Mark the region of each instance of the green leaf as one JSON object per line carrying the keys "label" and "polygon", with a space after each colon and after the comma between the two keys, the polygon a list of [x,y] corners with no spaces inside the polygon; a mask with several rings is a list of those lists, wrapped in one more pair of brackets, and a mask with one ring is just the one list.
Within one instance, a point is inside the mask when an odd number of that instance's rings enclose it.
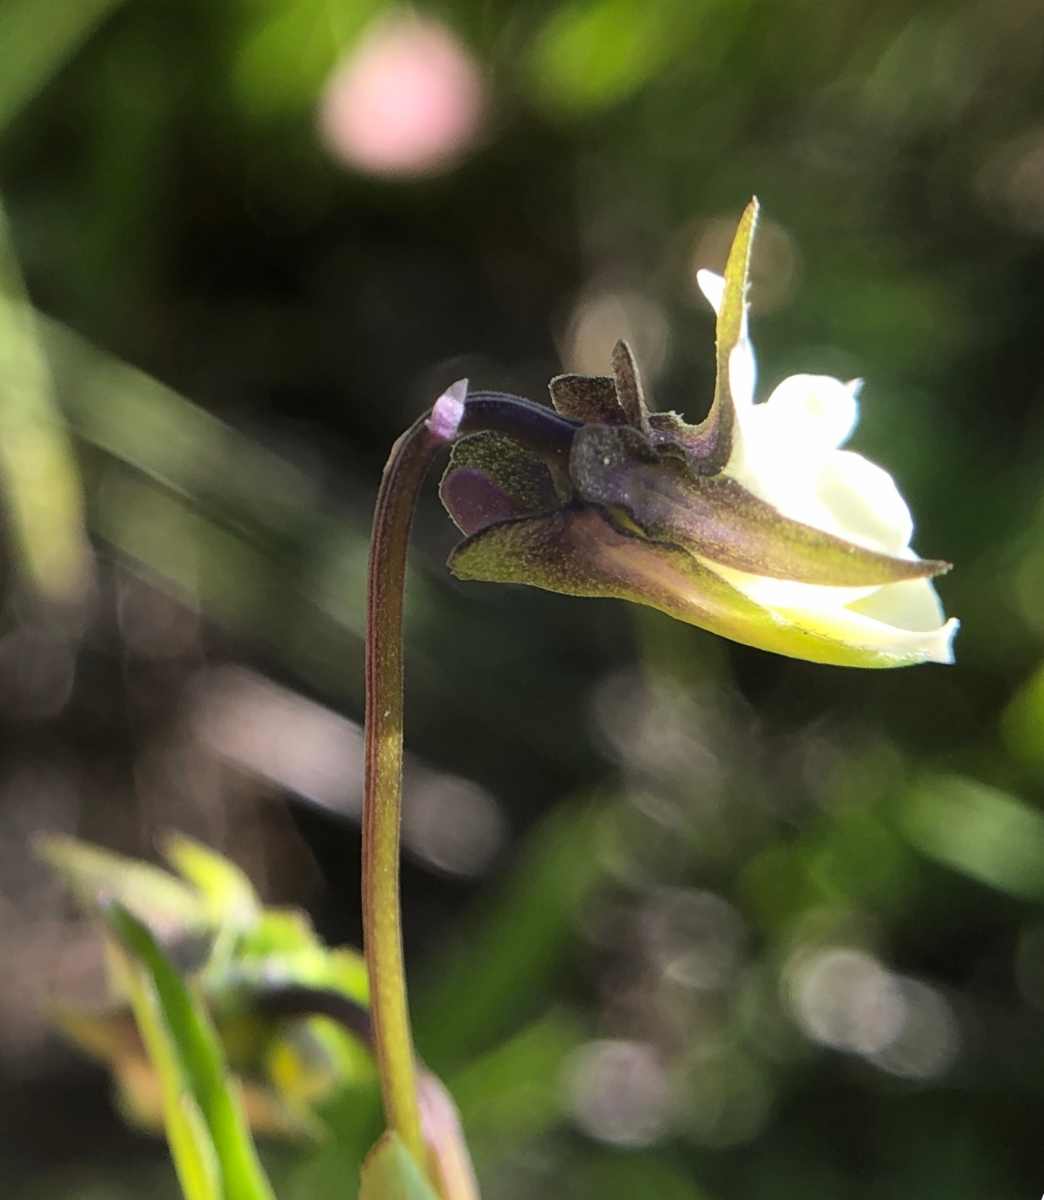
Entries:
{"label": "green leaf", "polygon": [[525,63],[530,91],[541,107],[554,112],[581,118],[611,107],[639,91],[658,72],[678,46],[678,9],[663,0],[572,0],[555,8],[553,14],[536,36]]}
{"label": "green leaf", "polygon": [[418,1164],[397,1134],[389,1132],[382,1136],[368,1156],[362,1167],[359,1200],[440,1200],[427,1180]]}
{"label": "green leaf", "polygon": [[150,926],[163,939],[203,933],[210,925],[206,905],[194,889],[161,868],[107,851],[66,836],[53,836],[38,839],[36,851],[58,874],[82,906],[90,912],[99,912],[105,903],[117,901]]}
{"label": "green leaf", "polygon": [[[0,483],[7,525],[25,584],[43,598],[61,604],[80,600],[92,574],[92,553],[86,536],[82,486],[68,433],[56,405],[52,375],[40,339],[39,324],[25,294],[19,267],[9,240],[6,216],[0,205]],[[3,13],[10,15],[10,6],[0,10],[0,48],[5,49]],[[0,52],[0,107],[4,82],[4,55]]]}
{"label": "green leaf", "polygon": [[0,131],[6,128],[43,89],[120,0],[20,0],[4,0],[0,13]]}
{"label": "green leaf", "polygon": [[130,974],[131,1001],[146,1048],[162,1080],[168,1141],[187,1200],[274,1200],[251,1138],[238,1088],[229,1077],[218,1037],[209,1017],[162,952],[148,928],[121,905],[115,902],[104,911],[110,929],[132,958]]}
{"label": "green leaf", "polygon": [[163,839],[161,849],[164,856],[200,893],[215,925],[231,925],[238,929],[252,928],[260,918],[261,906],[255,890],[246,875],[231,861],[181,833],[172,832]]}
{"label": "green leaf", "polygon": [[911,843],[925,855],[992,888],[1017,897],[1035,900],[1044,899],[1044,817],[1015,796],[978,781],[954,775],[926,777],[902,798],[898,814],[900,826]]}

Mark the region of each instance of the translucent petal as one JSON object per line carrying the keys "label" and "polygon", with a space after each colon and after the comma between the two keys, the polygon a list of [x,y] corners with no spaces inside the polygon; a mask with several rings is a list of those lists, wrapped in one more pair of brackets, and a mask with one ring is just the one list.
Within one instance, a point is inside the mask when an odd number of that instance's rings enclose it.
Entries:
{"label": "translucent petal", "polygon": [[838,587],[817,585],[753,574],[715,563],[707,563],[733,586],[759,604],[772,609],[803,609],[827,611],[871,596],[882,588],[879,584],[862,587]]}
{"label": "translucent petal", "polygon": [[804,448],[805,452],[837,449],[848,439],[858,420],[858,405],[853,387],[829,376],[800,374],[789,377],[779,384],[765,403],[754,407],[748,427],[748,436],[764,437],[774,443],[777,455],[786,453],[791,446]]}
{"label": "translucent petal", "polygon": [[741,428],[745,427],[744,417],[753,407],[757,370],[752,344],[748,337],[742,336],[729,355],[729,389],[734,403]]}
{"label": "translucent petal", "polygon": [[864,599],[852,603],[848,606],[854,611],[895,626],[914,631],[926,632],[940,627],[944,621],[943,608],[934,586],[927,580],[913,580],[888,585],[878,589]]}
{"label": "translucent petal", "polygon": [[834,529],[858,544],[892,554],[899,554],[909,547],[913,532],[913,521],[909,508],[889,473],[860,455],[850,451],[839,451],[828,455],[821,465],[815,489],[817,499],[835,522]]}
{"label": "translucent petal", "polygon": [[782,617],[810,631],[871,652],[875,650],[899,656],[909,656],[920,661],[952,663],[954,659],[952,644],[954,636],[959,628],[959,622],[952,618],[942,626],[926,631],[901,629],[846,607],[840,607],[828,612],[812,612],[793,610],[778,610]]}
{"label": "translucent petal", "polygon": [[[828,404],[818,405],[819,413],[809,416],[810,405],[795,394],[773,411],[769,403],[754,406],[742,415],[743,440],[726,471],[745,487],[789,517],[876,551],[908,558],[914,523],[907,505],[889,473],[854,452],[834,450],[832,446],[854,422],[854,398],[839,384]],[[786,419],[787,407],[806,414],[792,422]]]}
{"label": "translucent petal", "polygon": [[707,269],[702,269],[697,272],[697,283],[716,314],[719,312],[724,294],[725,282],[723,277]]}

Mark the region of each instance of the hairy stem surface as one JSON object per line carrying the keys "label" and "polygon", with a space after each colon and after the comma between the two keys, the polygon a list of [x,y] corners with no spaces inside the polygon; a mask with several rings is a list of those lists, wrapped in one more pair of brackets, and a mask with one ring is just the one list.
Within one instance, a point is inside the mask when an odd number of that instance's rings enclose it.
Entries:
{"label": "hairy stem surface", "polygon": [[369,561],[366,657],[365,774],[362,853],[364,945],[369,977],[371,1016],[387,1125],[400,1135],[422,1168],[428,1163],[421,1131],[403,959],[399,886],[399,850],[403,740],[403,617],[406,558],[410,527],[417,495],[429,465],[445,441],[431,432],[424,416],[396,441],[385,469],[376,505]]}
{"label": "hairy stem surface", "polygon": [[406,560],[412,515],[424,477],[438,451],[462,435],[490,429],[508,433],[560,466],[566,461],[577,423],[517,396],[481,392],[467,396],[467,380],[460,380],[395,443],[386,466],[376,504],[369,560],[366,655],[365,765],[362,862],[364,947],[369,979],[372,1029],[387,1124],[401,1137],[420,1165],[429,1167],[422,1134],[403,958],[399,884],[403,727],[403,619]]}

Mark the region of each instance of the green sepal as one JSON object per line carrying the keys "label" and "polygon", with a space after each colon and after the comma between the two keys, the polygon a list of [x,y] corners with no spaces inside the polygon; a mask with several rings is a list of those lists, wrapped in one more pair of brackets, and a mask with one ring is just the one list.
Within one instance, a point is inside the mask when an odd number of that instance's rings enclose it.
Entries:
{"label": "green sepal", "polygon": [[613,376],[588,376],[576,374],[565,374],[553,378],[548,385],[553,405],[560,414],[576,420],[616,425],[627,424],[627,415],[620,402]]}
{"label": "green sepal", "polygon": [[561,502],[548,465],[534,453],[503,433],[484,430],[453,443],[448,466],[443,476],[441,488],[455,471],[468,468],[479,471],[489,479],[521,513],[535,513],[549,510]]}
{"label": "green sepal", "polygon": [[495,524],[462,541],[451,554],[448,566],[459,579],[526,584],[573,596],[612,597],[649,605],[672,616],[738,642],[783,655],[841,666],[887,668],[920,661],[920,656],[851,645],[803,627],[754,602],[684,550],[621,531],[605,514],[594,508],[576,508]]}
{"label": "green sepal", "polygon": [[754,575],[828,587],[871,587],[936,575],[948,569],[948,564],[936,561],[894,558],[788,518],[727,475],[694,476],[683,461],[657,452],[637,430],[588,424],[576,432],[570,459],[570,472],[580,499],[601,506],[616,516],[622,512],[648,539],[674,544],[705,560]]}
{"label": "green sepal", "polygon": [[712,449],[706,463],[721,471],[731,457],[735,414],[730,381],[730,360],[732,352],[746,333],[747,299],[751,251],[760,208],[758,200],[753,198],[743,213],[728,256],[724,276],[724,291],[716,323],[716,370],[715,389],[711,409],[705,421],[696,429],[696,435]]}
{"label": "green sepal", "polygon": [[562,415],[585,422],[616,426],[627,425],[648,433],[650,416],[635,356],[627,342],[619,340],[614,348],[611,359],[612,376],[561,375],[552,379],[549,388],[553,405]]}
{"label": "green sepal", "polygon": [[370,1152],[362,1166],[359,1200],[441,1200],[403,1141],[396,1133],[388,1131],[379,1140]]}
{"label": "green sepal", "polygon": [[611,356],[611,364],[617,395],[621,406],[627,416],[628,424],[633,428],[645,433],[649,432],[649,412],[639,371],[633,351],[626,341],[621,340],[616,343]]}

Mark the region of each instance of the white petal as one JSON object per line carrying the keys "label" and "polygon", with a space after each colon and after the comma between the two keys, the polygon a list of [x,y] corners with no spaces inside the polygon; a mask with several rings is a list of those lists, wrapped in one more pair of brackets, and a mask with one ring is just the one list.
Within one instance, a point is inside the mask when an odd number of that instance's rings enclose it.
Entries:
{"label": "white petal", "polygon": [[930,580],[908,580],[873,588],[830,588],[748,574],[714,563],[704,563],[745,596],[803,628],[858,646],[874,649],[893,649],[895,653],[914,653],[936,662],[953,662],[951,643],[957,627],[956,622],[943,623],[942,605]]}
{"label": "white petal", "polygon": [[949,663],[954,661],[952,642],[960,623],[952,618],[942,626],[926,631],[914,631],[904,630],[856,612],[849,608],[842,607],[830,613],[810,613],[800,610],[780,610],[780,615],[807,629],[857,647],[913,656],[922,661]]}
{"label": "white petal", "polygon": [[831,530],[860,545],[889,554],[906,556],[913,532],[913,522],[910,510],[889,473],[853,451],[837,451],[827,456],[821,464],[815,487],[815,497],[834,522]]}
{"label": "white petal", "polygon": [[944,613],[937,593],[931,581],[923,579],[899,582],[881,587],[864,599],[850,603],[849,607],[856,612],[907,630],[926,632],[938,628],[944,622]]}
{"label": "white petal", "polygon": [[868,598],[881,589],[879,585],[849,588],[827,587],[751,574],[717,564],[706,563],[717,573],[738,590],[764,607],[775,610],[788,609],[800,609],[828,611]]}
{"label": "white petal", "polygon": [[702,269],[697,272],[697,283],[704,295],[711,305],[717,315],[719,312],[723,300],[725,285],[725,281],[723,277],[707,269]]}
{"label": "white petal", "polygon": [[[744,334],[731,351],[729,359],[729,388],[736,410],[751,411],[754,407],[753,401],[756,382],[757,369],[751,340]],[[742,415],[739,420],[743,423]]]}
{"label": "white petal", "polygon": [[787,450],[791,444],[807,451],[836,449],[848,439],[858,420],[858,406],[853,388],[832,377],[802,374],[789,377],[779,384],[765,403],[755,408],[767,434],[777,446],[777,452]]}
{"label": "white petal", "polygon": [[930,580],[905,581],[874,588],[830,588],[746,574],[717,564],[704,563],[728,582],[753,600],[802,628],[860,647],[916,656],[930,661],[952,662],[951,642],[959,623],[952,620],[944,625],[942,607]]}

